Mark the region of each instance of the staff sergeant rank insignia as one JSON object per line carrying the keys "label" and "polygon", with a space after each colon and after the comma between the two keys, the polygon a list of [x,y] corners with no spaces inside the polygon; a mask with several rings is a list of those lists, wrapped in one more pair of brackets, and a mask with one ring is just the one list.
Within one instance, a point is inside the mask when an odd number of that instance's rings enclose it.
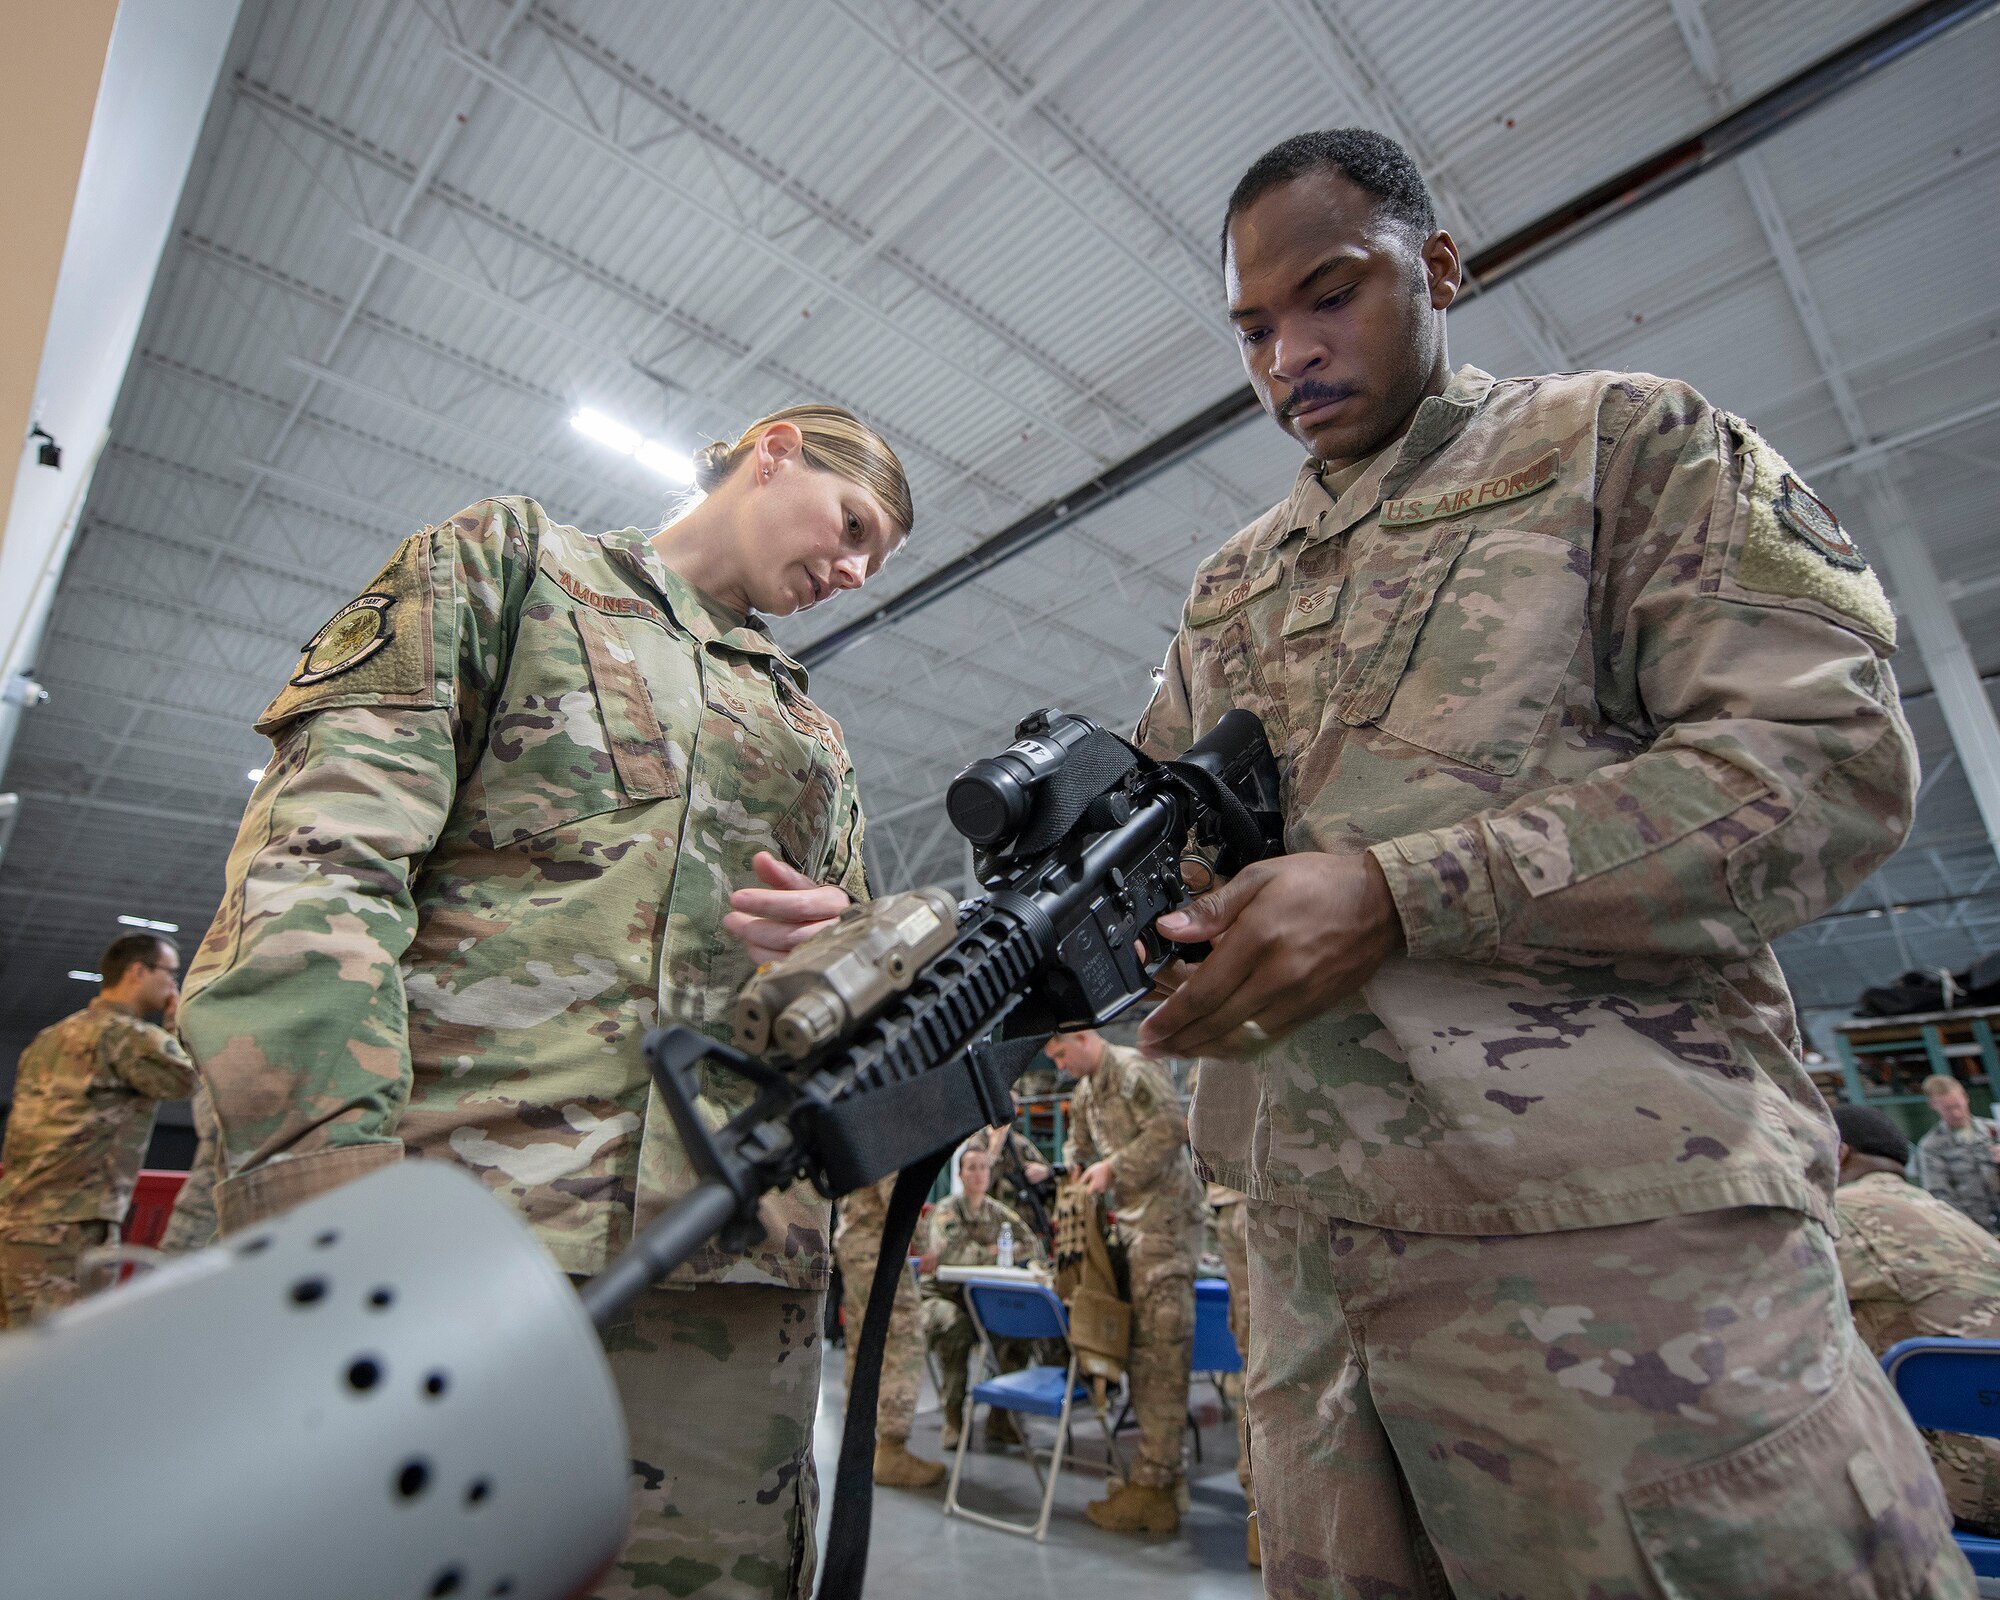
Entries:
{"label": "staff sergeant rank insignia", "polygon": [[294,687],[309,687],[358,666],[387,646],[396,637],[388,621],[395,596],[372,592],[363,594],[339,610],[306,645],[299,667],[288,683]]}
{"label": "staff sergeant rank insignia", "polygon": [[1778,521],[1790,532],[1804,542],[1831,564],[1849,570],[1862,570],[1866,565],[1866,560],[1831,509],[1789,472],[1782,477],[1773,505]]}

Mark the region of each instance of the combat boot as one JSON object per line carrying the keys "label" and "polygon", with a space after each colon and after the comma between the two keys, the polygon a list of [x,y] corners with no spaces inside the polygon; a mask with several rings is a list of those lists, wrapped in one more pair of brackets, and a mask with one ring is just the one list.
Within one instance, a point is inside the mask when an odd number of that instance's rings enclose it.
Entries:
{"label": "combat boot", "polygon": [[1112,1491],[1106,1498],[1087,1504],[1086,1513],[1095,1525],[1107,1531],[1136,1534],[1170,1534],[1178,1531],[1181,1520],[1171,1488],[1126,1483]]}
{"label": "combat boot", "polygon": [[905,1440],[882,1438],[877,1441],[873,1466],[873,1481],[880,1486],[917,1489],[934,1486],[945,1478],[944,1464],[916,1456],[909,1451]]}
{"label": "combat boot", "polygon": [[991,1410],[986,1418],[983,1431],[984,1445],[989,1452],[1001,1451],[1012,1445],[1025,1445],[1027,1441],[1012,1413],[1002,1410]]}
{"label": "combat boot", "polygon": [[1247,1522],[1247,1565],[1252,1568],[1261,1569],[1261,1551],[1259,1523],[1253,1512]]}

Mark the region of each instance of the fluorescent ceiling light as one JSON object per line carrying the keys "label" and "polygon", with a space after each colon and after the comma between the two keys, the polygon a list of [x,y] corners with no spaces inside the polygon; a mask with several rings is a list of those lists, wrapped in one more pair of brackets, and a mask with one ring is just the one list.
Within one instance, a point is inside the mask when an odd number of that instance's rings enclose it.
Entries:
{"label": "fluorescent ceiling light", "polygon": [[72,968],[67,974],[68,977],[75,980],[101,983],[103,981],[100,973]]}
{"label": "fluorescent ceiling light", "polygon": [[116,919],[119,924],[164,933],[174,933],[179,931],[179,923],[157,920],[122,913]]}
{"label": "fluorescent ceiling light", "polygon": [[266,769],[262,767],[249,770],[246,775],[249,780],[253,782],[261,781],[265,775]]}
{"label": "fluorescent ceiling light", "polygon": [[592,408],[585,407],[577,411],[571,418],[571,425],[576,431],[622,454],[631,455],[641,444],[641,435],[635,430]]}
{"label": "fluorescent ceiling light", "polygon": [[575,430],[621,454],[633,456],[640,465],[679,486],[693,486],[695,474],[692,458],[659,440],[642,436],[638,431],[594,408],[583,407],[571,417],[571,425]]}
{"label": "fluorescent ceiling light", "polygon": [[674,483],[683,486],[691,486],[695,480],[694,466],[691,458],[653,439],[644,439],[633,453],[638,463]]}

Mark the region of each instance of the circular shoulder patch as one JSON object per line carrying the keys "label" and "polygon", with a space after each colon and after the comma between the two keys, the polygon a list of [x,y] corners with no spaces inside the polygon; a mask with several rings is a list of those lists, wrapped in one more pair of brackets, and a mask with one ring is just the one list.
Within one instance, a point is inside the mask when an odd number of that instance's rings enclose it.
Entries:
{"label": "circular shoulder patch", "polygon": [[342,608],[307,644],[298,669],[288,682],[295,687],[307,687],[354,668],[387,646],[395,638],[388,619],[395,597],[378,593],[365,593]]}
{"label": "circular shoulder patch", "polygon": [[1773,507],[1780,524],[1833,565],[1849,570],[1860,570],[1866,567],[1866,559],[1828,506],[1788,472],[1782,477]]}

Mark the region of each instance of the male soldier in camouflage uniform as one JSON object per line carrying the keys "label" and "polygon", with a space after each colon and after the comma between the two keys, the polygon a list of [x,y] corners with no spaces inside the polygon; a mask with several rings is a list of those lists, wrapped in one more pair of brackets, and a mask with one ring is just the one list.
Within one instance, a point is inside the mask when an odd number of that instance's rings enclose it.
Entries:
{"label": "male soldier in camouflage uniform", "polygon": [[1835,1140],[1770,942],[1848,893],[1902,839],[1914,804],[1914,752],[1888,667],[1894,616],[1837,519],[1759,435],[1679,382],[1607,371],[1503,381],[1447,362],[1444,322],[1461,270],[1407,154],[1380,134],[1347,129],[1288,140],[1251,166],[1227,207],[1225,280],[1246,367],[1267,408],[1311,453],[1291,494],[1201,566],[1140,737],[1153,753],[1177,752],[1238,705],[1262,716],[1279,762],[1287,848],[1159,923],[1167,937],[1213,942],[1140,1029],[1147,1054],[1206,1057],[1191,1120],[1204,1175],[1250,1195],[1252,1347],[1247,1387],[1266,1589],[1285,1598],[1368,1595],[1971,1594],[1928,1455],[1847,1314],[1832,1243]]}
{"label": "male soldier in camouflage uniform", "polygon": [[1092,1030],[1052,1036],[1044,1050],[1062,1071],[1080,1080],[1072,1098],[1063,1160],[1093,1194],[1110,1196],[1128,1264],[1132,1317],[1127,1373],[1141,1444],[1128,1481],[1085,1509],[1093,1522],[1109,1531],[1163,1533],[1177,1531],[1194,1323],[1193,1279],[1205,1221],[1205,1194],[1189,1160],[1186,1125],[1178,1096],[1162,1070],[1134,1050],[1109,1044]]}
{"label": "male soldier in camouflage uniform", "polygon": [[[925,1257],[927,1273],[941,1266],[991,1266],[997,1264],[1002,1228],[1012,1228],[1015,1267],[1046,1266],[1047,1260],[1039,1239],[1018,1213],[990,1196],[990,1158],[977,1134],[960,1147],[955,1159],[961,1190],[935,1205],[927,1221]],[[931,1279],[926,1282],[923,1309],[924,1327],[929,1346],[938,1355],[942,1377],[941,1402],[945,1448],[956,1446],[962,1426],[970,1360],[978,1341],[960,1286]],[[984,1436],[989,1449],[1020,1440],[1010,1415],[996,1412],[988,1418]],[[1018,1340],[993,1339],[994,1353],[1005,1371],[1026,1365],[1031,1347]]]}
{"label": "male soldier in camouflage uniform", "polygon": [[1990,1233],[2000,1232],[2000,1125],[1972,1115],[1964,1086],[1955,1078],[1940,1073],[1926,1079],[1922,1087],[1938,1123],[1921,1137],[1917,1147],[1917,1181],[1933,1196],[1949,1205]]}
{"label": "male soldier in camouflage uniform", "polygon": [[[78,1258],[88,1249],[116,1241],[152,1131],[158,1101],[184,1098],[194,1085],[193,1064],[171,1032],[177,1007],[178,949],[155,935],[127,935],[112,942],[101,959],[101,991],[88,1007],[41,1031],[19,1058],[13,1110],[0,1160],[0,1327],[24,1328],[37,1305],[54,1309],[75,1299]],[[165,1028],[143,1019],[147,1014],[162,1014]]]}
{"label": "male soldier in camouflage uniform", "polygon": [[[925,1347],[921,1300],[908,1270],[900,1272],[881,1366],[877,1412],[877,1442],[872,1476],[878,1485],[922,1489],[943,1479],[944,1465],[911,1454],[908,1442],[919,1396]],[[839,1202],[835,1252],[841,1270],[847,1391],[851,1398],[865,1311],[879,1256],[895,1174],[875,1185],[851,1192]]]}
{"label": "male soldier in camouflage uniform", "polygon": [[[1836,1205],[1842,1230],[1836,1247],[1843,1280],[1861,1337],[1878,1357],[1899,1341],[1920,1336],[1992,1339],[2000,1335],[2000,1244],[1955,1210],[1904,1180],[1910,1145],[1900,1129],[1874,1107],[1843,1105],[1832,1108],[1841,1143]],[[1988,1537],[2000,1537],[2000,1439],[1923,1430],[1950,1507],[1962,1530]]]}
{"label": "male soldier in camouflage uniform", "polygon": [[[760,625],[692,586],[637,529],[594,537],[552,522],[532,500],[488,499],[405,541],[376,580],[313,639],[288,685],[256,724],[275,744],[232,849],[224,903],[193,965],[180,1026],[212,1095],[225,1149],[215,1199],[224,1235],[410,1154],[457,1162],[523,1215],[566,1273],[591,1275],[695,1179],[639,1048],[646,1030],[673,1021],[727,1039],[730,1003],[752,960],[723,924],[737,883],[833,884],[836,904],[864,893],[857,787],[837,727],[804,696],[804,675]],[[765,1242],[742,1257],[711,1244],[605,1333],[635,1455],[634,1533],[597,1595],[795,1596],[810,1587],[816,1487],[811,1455],[829,1216],[825,1204],[804,1185],[764,1201]],[[846,588],[900,537],[871,502]],[[749,496],[798,467],[798,429],[783,449],[755,446],[765,477],[725,491]],[[717,1121],[747,1101],[747,1088],[718,1079],[703,1109]]]}

